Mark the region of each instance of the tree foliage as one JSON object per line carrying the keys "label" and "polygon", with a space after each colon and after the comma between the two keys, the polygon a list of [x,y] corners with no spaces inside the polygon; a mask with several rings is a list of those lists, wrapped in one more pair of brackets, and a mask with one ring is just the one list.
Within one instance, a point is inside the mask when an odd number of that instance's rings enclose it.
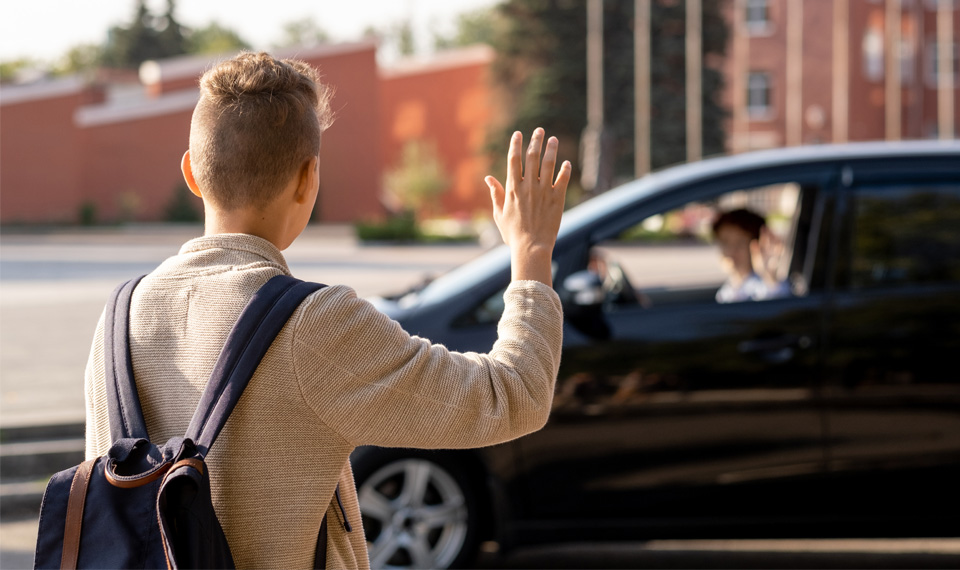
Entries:
{"label": "tree foliage", "polygon": [[483,43],[493,46],[503,20],[499,16],[499,12],[491,9],[480,9],[459,15],[456,24],[455,32],[449,36],[434,34],[434,47],[439,50],[466,46]]}
{"label": "tree foliage", "polygon": [[99,66],[103,57],[103,46],[93,43],[87,43],[85,44],[78,44],[72,47],[53,64],[51,71],[57,75],[63,75],[81,73],[90,73],[96,70]]}
{"label": "tree foliage", "polygon": [[437,155],[435,146],[424,141],[414,140],[406,143],[403,148],[400,163],[385,175],[386,189],[385,201],[396,213],[411,212],[426,214],[435,201],[449,186],[449,180]]}
{"label": "tree foliage", "polygon": [[103,55],[103,63],[114,67],[135,69],[144,61],[169,57],[187,53],[186,29],[175,19],[175,0],[167,0],[165,12],[159,16],[149,12],[144,0],[137,0],[133,19],[128,25],[110,27]]}
{"label": "tree foliage", "polygon": [[[492,42],[497,53],[493,73],[509,115],[505,128],[492,133],[490,148],[499,160],[505,154],[509,133],[520,129],[527,137],[537,125],[544,127],[549,135],[557,135],[561,141],[561,158],[576,159],[579,153],[579,141],[586,124],[586,3],[576,0],[506,0],[495,8],[493,16],[502,20]],[[681,0],[653,0],[651,19],[651,81],[652,163],[654,168],[684,161],[686,156],[685,102],[685,3]],[[604,94],[605,136],[609,139],[608,167],[615,179],[628,179],[634,176],[634,65],[633,0],[604,0]],[[719,101],[723,83],[721,70],[706,65],[703,70],[703,155],[722,152],[724,145],[723,121],[726,114]],[[729,33],[721,12],[722,2],[703,2],[703,61],[715,64],[724,56]],[[579,180],[579,172],[574,172],[574,180]]]}
{"label": "tree foliage", "polygon": [[190,31],[187,37],[187,48],[189,53],[202,54],[212,54],[251,49],[251,45],[235,31],[225,27],[214,21],[203,27]]}
{"label": "tree foliage", "polygon": [[274,47],[313,46],[330,42],[330,36],[312,17],[306,17],[288,22],[282,26],[282,34],[281,38]]}

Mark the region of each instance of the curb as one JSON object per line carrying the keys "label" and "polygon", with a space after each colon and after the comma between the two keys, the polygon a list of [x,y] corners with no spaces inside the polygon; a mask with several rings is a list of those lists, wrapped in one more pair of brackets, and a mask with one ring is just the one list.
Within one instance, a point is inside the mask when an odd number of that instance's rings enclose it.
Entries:
{"label": "curb", "polygon": [[0,427],[0,516],[6,519],[24,519],[38,516],[43,494],[49,477],[53,474],[83,461],[85,449],[84,431],[85,427],[83,423],[58,424]]}

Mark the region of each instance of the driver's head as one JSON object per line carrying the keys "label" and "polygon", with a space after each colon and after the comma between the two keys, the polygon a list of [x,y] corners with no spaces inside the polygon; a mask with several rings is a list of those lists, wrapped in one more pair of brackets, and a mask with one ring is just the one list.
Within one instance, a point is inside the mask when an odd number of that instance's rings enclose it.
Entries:
{"label": "driver's head", "polygon": [[753,271],[750,248],[750,243],[759,239],[761,231],[765,225],[765,221],[763,217],[749,210],[741,208],[723,213],[717,217],[713,224],[713,232],[716,238],[727,269],[735,272],[743,276],[748,275]]}

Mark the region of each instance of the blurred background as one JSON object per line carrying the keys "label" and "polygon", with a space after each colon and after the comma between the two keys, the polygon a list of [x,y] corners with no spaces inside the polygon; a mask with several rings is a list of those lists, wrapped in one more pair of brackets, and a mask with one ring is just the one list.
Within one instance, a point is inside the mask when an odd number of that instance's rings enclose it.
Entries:
{"label": "blurred background", "polygon": [[178,164],[185,147],[200,74],[214,63],[243,49],[263,50],[315,64],[335,91],[338,120],[325,136],[316,222],[353,223],[364,236],[388,237],[397,232],[470,235],[488,215],[485,173],[500,173],[509,132],[542,126],[561,139],[561,158],[573,161],[576,170],[570,205],[656,168],[712,155],[781,146],[882,139],[955,138],[960,114],[957,0],[547,0],[370,1],[338,6],[332,2],[279,2],[267,7],[253,3],[104,0],[80,5],[50,2],[4,3],[0,73],[0,224],[99,224],[199,220],[200,204],[183,186]]}

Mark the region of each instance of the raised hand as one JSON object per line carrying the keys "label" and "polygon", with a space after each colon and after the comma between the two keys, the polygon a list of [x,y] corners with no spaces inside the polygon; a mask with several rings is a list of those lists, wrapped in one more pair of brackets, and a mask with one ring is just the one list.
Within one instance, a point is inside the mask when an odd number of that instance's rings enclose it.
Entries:
{"label": "raised hand", "polygon": [[563,210],[566,189],[571,175],[572,167],[569,161],[564,161],[554,179],[559,142],[555,137],[548,138],[542,161],[540,159],[545,134],[543,128],[536,128],[533,133],[527,149],[523,150],[523,135],[518,131],[513,134],[509,146],[506,185],[501,184],[493,175],[484,178],[490,189],[493,206],[493,216],[504,241],[511,248],[513,280],[532,279],[551,284],[550,259],[557,235]]}
{"label": "raised hand", "polygon": [[782,240],[765,226],[760,229],[759,239],[750,241],[751,260],[755,272],[765,281],[769,284],[778,283],[777,274],[784,251],[784,245]]}

